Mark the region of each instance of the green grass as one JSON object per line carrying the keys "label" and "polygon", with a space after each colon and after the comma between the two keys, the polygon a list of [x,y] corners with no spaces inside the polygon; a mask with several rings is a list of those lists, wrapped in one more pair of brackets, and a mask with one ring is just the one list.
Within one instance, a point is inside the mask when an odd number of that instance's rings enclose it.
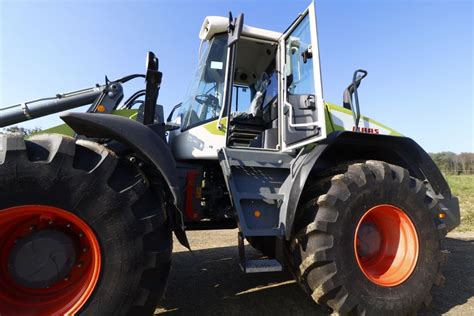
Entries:
{"label": "green grass", "polygon": [[454,195],[458,197],[460,202],[461,214],[461,225],[454,230],[457,232],[461,232],[474,231],[474,175],[445,175],[446,178],[449,184]]}

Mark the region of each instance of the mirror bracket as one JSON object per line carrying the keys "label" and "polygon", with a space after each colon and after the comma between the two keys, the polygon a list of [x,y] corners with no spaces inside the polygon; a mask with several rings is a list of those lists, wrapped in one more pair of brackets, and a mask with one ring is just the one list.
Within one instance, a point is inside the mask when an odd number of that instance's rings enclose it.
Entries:
{"label": "mirror bracket", "polygon": [[241,13],[238,17],[234,19],[232,14],[233,13],[229,12],[229,16],[228,35],[228,46],[232,45],[239,40],[241,34],[243,29],[244,19],[244,15]]}

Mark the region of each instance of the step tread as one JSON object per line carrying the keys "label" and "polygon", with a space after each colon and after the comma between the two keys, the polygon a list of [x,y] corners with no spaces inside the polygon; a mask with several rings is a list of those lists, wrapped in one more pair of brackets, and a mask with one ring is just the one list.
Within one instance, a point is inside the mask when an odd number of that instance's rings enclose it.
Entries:
{"label": "step tread", "polygon": [[250,260],[245,261],[245,269],[244,269],[246,273],[252,273],[273,272],[278,272],[283,271],[282,265],[275,259],[254,259]]}

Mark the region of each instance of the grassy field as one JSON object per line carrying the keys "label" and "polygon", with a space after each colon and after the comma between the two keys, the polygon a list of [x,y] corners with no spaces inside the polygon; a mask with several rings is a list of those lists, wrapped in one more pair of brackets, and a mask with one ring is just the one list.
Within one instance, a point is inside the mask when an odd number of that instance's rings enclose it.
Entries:
{"label": "grassy field", "polygon": [[454,195],[458,196],[460,201],[461,213],[461,224],[455,231],[459,232],[474,231],[474,175],[447,175],[446,178],[452,190]]}

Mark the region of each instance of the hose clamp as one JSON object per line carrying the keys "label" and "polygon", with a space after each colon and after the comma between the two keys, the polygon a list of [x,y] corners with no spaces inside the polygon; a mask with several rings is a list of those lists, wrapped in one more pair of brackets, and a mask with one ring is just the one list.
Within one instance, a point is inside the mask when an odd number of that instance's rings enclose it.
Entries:
{"label": "hose clamp", "polygon": [[28,107],[27,107],[26,103],[22,103],[21,106],[23,113],[27,119],[31,119],[33,118],[30,112]]}

